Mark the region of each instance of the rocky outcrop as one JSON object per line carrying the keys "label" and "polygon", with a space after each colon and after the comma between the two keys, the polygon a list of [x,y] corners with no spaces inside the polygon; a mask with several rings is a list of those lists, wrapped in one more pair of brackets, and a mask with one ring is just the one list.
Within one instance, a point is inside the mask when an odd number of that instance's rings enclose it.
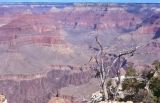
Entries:
{"label": "rocky outcrop", "polygon": [[64,97],[52,97],[49,101],[48,103],[83,103],[85,102],[75,100],[73,97],[66,97],[68,98]]}
{"label": "rocky outcrop", "polygon": [[0,94],[0,103],[8,103],[6,98],[5,95]]}
{"label": "rocky outcrop", "polygon": [[93,102],[96,103],[134,103],[131,101],[124,102],[114,101],[109,101],[111,100],[107,101],[103,101],[103,96],[102,92],[98,91],[92,94],[91,103]]}
{"label": "rocky outcrop", "polygon": [[51,98],[48,103],[71,103],[71,101],[66,99],[60,98],[61,97],[57,98],[59,97],[53,97],[55,98]]}
{"label": "rocky outcrop", "polygon": [[98,103],[134,103],[132,101],[122,102],[115,101],[111,101],[107,102],[103,101]]}

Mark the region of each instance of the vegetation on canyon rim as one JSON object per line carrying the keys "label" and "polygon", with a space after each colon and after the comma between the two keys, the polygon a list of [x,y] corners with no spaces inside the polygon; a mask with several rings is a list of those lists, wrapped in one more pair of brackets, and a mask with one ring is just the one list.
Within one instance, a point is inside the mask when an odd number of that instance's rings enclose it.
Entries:
{"label": "vegetation on canyon rim", "polygon": [[136,103],[142,102],[145,103],[159,103],[160,101],[160,73],[159,75],[160,69],[160,62],[158,61],[156,61],[153,63],[154,69],[150,70],[151,71],[147,71],[141,72],[144,74],[137,74],[134,68],[133,67],[128,69],[126,73],[126,76],[131,76],[140,77],[144,79],[144,81],[141,81],[135,78],[131,79],[126,79],[124,80],[122,86],[123,84],[123,89],[121,90],[125,91],[134,93],[130,95],[126,95],[124,99],[121,100],[124,101],[130,100]]}
{"label": "vegetation on canyon rim", "polygon": [[[96,64],[92,66],[93,69],[96,73],[95,77],[96,77],[100,78],[101,82],[100,87],[101,85],[101,90],[92,96],[91,101],[88,101],[88,103],[100,103],[104,101],[107,103],[110,101],[110,102],[115,101],[124,102],[128,101],[132,101],[135,103],[141,103],[139,102],[148,103],[159,103],[160,101],[160,61],[156,60],[152,63],[153,67],[151,70],[145,70],[141,73],[137,73],[136,70],[133,65],[128,65],[124,76],[122,76],[122,69],[124,69],[124,64],[126,61],[125,56],[133,56],[137,49],[143,47],[144,45],[136,47],[121,53],[117,55],[113,54],[108,54],[105,50],[101,43],[99,42],[98,37],[96,37],[96,41],[98,46],[97,50],[98,52],[95,56],[91,57],[90,62],[93,58]],[[111,76],[111,72],[113,71],[114,68],[114,76]],[[111,57],[111,61],[107,61],[110,59]]]}

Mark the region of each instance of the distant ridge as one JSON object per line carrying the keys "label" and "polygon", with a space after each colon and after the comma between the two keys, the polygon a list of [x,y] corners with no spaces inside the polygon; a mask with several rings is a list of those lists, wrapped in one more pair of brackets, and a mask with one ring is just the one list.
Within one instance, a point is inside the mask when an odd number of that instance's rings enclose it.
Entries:
{"label": "distant ridge", "polygon": [[58,3],[54,2],[0,2],[0,5],[3,5],[1,4],[6,5],[32,5],[30,4],[35,5],[73,5],[75,3],[62,3],[56,2]]}
{"label": "distant ridge", "polygon": [[123,2],[125,3],[121,2],[1,2],[0,0],[0,5],[71,5],[86,4],[90,4],[88,5],[93,4],[93,5],[96,4],[103,4],[101,5],[106,4],[160,4],[160,3],[135,3],[125,2],[127,3]]}

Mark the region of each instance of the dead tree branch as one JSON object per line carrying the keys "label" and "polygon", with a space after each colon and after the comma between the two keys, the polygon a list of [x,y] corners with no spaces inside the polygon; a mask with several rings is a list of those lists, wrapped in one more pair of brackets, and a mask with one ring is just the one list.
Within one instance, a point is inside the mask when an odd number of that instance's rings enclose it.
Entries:
{"label": "dead tree branch", "polygon": [[[133,56],[138,49],[143,47],[150,43],[150,42],[142,44],[128,50],[126,50],[122,52],[121,52],[117,55],[113,55],[114,59],[111,63],[111,65],[106,64],[107,60],[106,62],[106,57],[109,57],[110,56],[109,53],[108,54],[99,40],[97,35],[95,38],[95,39],[98,46],[98,49],[96,50],[100,50],[96,53],[96,55],[90,58],[89,62],[94,59],[96,64],[93,68],[94,68],[95,72],[96,71],[100,78],[101,82],[101,88],[104,95],[105,102],[106,101],[110,100],[109,99],[109,93],[110,91],[113,95],[113,100],[115,100],[117,96],[119,91],[119,87],[123,85],[122,84],[123,80],[121,80],[120,68],[122,68],[123,62],[124,61],[120,62],[122,61],[124,57],[125,56],[129,55]],[[118,78],[117,81],[117,85],[115,89],[115,91],[112,91],[110,86],[107,85],[107,83],[110,79],[111,81],[110,73],[113,67],[114,69],[116,64],[118,64],[118,66],[116,70],[117,70],[116,73],[116,77]],[[134,78],[141,81],[145,81],[145,79],[137,77],[127,77],[124,79],[132,79]]]}

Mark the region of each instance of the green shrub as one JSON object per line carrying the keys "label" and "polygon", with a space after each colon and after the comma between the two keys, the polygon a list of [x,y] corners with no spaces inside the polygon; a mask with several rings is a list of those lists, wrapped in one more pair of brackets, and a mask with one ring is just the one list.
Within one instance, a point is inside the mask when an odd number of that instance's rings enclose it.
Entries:
{"label": "green shrub", "polygon": [[150,82],[149,88],[152,90],[155,96],[160,97],[160,77],[155,77],[157,78],[152,78]]}
{"label": "green shrub", "polygon": [[126,71],[126,76],[137,76],[136,70],[132,67],[134,66],[129,66]]}
{"label": "green shrub", "polygon": [[160,70],[160,61],[156,60],[153,62],[153,66],[154,65],[156,70]]}

